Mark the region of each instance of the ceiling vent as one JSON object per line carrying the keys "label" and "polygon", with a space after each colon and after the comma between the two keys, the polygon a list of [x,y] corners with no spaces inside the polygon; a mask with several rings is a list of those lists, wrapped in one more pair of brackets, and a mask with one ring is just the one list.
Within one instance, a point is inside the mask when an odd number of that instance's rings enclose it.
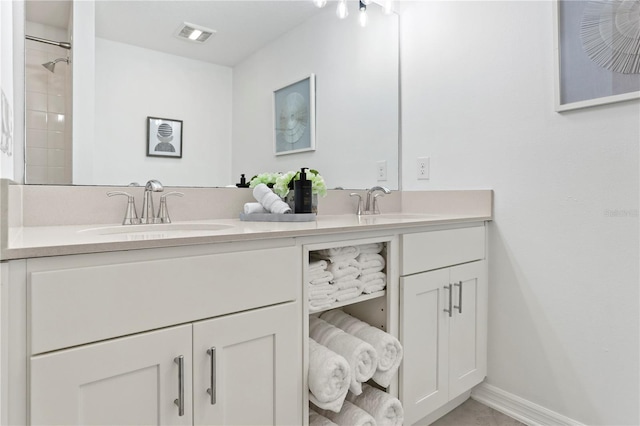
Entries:
{"label": "ceiling vent", "polygon": [[196,42],[203,43],[209,39],[216,31],[208,28],[185,22],[178,28],[175,34],[176,37],[186,40]]}

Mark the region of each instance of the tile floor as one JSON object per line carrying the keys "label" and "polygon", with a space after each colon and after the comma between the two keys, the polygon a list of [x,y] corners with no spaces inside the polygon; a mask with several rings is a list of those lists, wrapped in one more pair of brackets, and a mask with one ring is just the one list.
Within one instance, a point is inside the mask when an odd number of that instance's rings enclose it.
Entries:
{"label": "tile floor", "polygon": [[480,403],[472,399],[469,399],[452,411],[432,424],[431,426],[523,426],[524,424],[495,410]]}

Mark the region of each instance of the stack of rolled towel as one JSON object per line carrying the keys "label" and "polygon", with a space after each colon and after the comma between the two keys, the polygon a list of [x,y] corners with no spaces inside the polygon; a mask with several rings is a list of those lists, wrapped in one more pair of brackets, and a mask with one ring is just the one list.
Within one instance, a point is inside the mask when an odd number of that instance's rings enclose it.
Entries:
{"label": "stack of rolled towel", "polygon": [[358,278],[362,293],[368,294],[383,290],[386,286],[386,275],[383,271],[386,264],[385,258],[380,254],[383,249],[383,243],[372,243],[359,246],[359,253],[356,259],[362,272]]}
{"label": "stack of rolled towel", "polygon": [[288,204],[286,203],[265,184],[261,183],[256,186],[253,191],[253,195],[257,202],[255,203],[245,203],[244,208],[244,214],[269,213],[275,213],[279,214],[292,213],[292,211]]}
{"label": "stack of rolled towel", "polygon": [[373,346],[366,342],[342,330],[315,316],[309,316],[309,337],[334,352],[340,355],[346,359],[349,365],[351,373],[349,390],[357,396],[362,392],[361,384],[371,379],[376,371],[378,362],[378,356]]}
{"label": "stack of rolled towel", "polygon": [[[384,243],[373,243],[357,246],[348,246],[319,250],[311,252],[309,279],[309,291],[313,290],[314,297],[310,294],[309,303],[310,311],[314,312],[324,309],[334,301],[343,301],[353,299],[364,293],[368,294],[383,290],[386,286],[386,275],[384,271],[386,264],[385,258],[381,253],[384,247]],[[326,286],[327,282],[322,280],[323,287],[318,287],[318,280],[328,276],[327,271],[332,277],[329,282],[333,287]],[[320,291],[326,291],[327,294],[323,294],[322,302],[318,301]],[[334,299],[330,303],[329,299]]]}
{"label": "stack of rolled towel", "polygon": [[326,260],[309,261],[308,280],[308,288],[309,312],[315,312],[329,308],[336,300],[335,295],[337,288],[332,284],[333,274],[327,270],[328,264]]}
{"label": "stack of rolled towel", "polygon": [[395,337],[352,316],[338,309],[329,311],[323,313],[320,318],[330,324],[370,344],[376,352],[378,361],[375,372],[372,377],[374,381],[384,388],[388,387],[397,372],[403,358],[403,348],[399,341]]}
{"label": "stack of rolled towel", "polygon": [[319,408],[312,405],[310,412],[309,420],[309,426],[330,426],[334,425],[345,426],[352,426],[356,425],[367,426],[402,426],[404,419],[404,412],[401,402],[396,398],[387,393],[367,384],[363,384],[363,393],[357,396],[349,392],[341,411],[337,413]]}
{"label": "stack of rolled towel", "polygon": [[398,399],[364,382],[372,378],[383,387],[388,387],[402,360],[402,347],[396,338],[339,310],[325,312],[321,317],[309,316],[309,398],[311,405],[309,424],[314,426],[349,425],[375,426],[379,425],[400,426],[403,421],[403,408]]}

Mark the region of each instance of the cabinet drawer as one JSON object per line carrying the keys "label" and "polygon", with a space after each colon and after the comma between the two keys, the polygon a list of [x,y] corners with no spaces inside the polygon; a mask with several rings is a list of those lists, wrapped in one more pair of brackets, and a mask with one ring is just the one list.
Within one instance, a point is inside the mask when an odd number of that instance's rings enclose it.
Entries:
{"label": "cabinet drawer", "polygon": [[482,259],[485,257],[485,230],[484,226],[473,227],[408,234],[402,235],[402,264],[401,275],[406,275],[450,266]]}
{"label": "cabinet drawer", "polygon": [[33,354],[221,315],[297,299],[301,280],[301,267],[293,260],[301,258],[300,249],[295,247],[283,247],[240,252],[95,265],[74,268],[72,257],[60,258],[60,262],[68,262],[70,267],[66,269],[28,271],[29,315],[31,350]]}

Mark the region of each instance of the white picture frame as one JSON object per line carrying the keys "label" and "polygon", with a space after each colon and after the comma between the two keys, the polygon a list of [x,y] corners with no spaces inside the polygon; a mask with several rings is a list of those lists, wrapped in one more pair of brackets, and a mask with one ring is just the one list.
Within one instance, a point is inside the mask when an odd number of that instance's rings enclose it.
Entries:
{"label": "white picture frame", "polygon": [[555,71],[555,111],[560,112],[625,101],[640,99],[640,74],[622,74],[611,71],[599,65],[589,57],[582,45],[580,27],[588,0],[553,0],[554,41],[555,45],[554,59]]}
{"label": "white picture frame", "polygon": [[316,150],[315,134],[315,74],[312,74],[274,91],[273,98],[274,154],[278,156]]}

